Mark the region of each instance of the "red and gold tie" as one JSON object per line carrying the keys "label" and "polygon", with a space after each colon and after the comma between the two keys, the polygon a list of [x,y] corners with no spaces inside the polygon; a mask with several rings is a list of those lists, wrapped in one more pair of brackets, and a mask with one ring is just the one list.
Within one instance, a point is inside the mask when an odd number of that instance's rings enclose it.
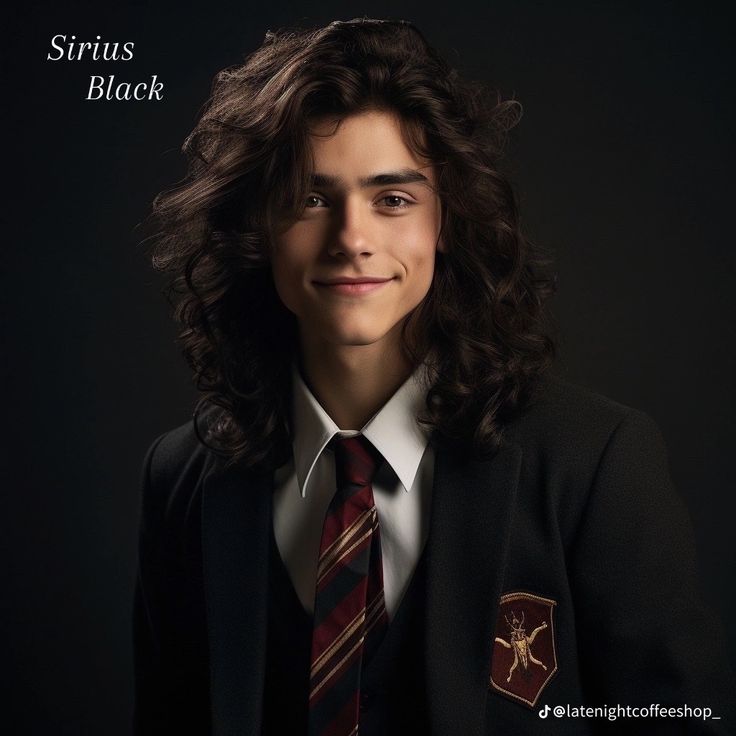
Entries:
{"label": "red and gold tie", "polygon": [[378,647],[388,625],[384,598],[382,562],[378,519],[371,482],[382,457],[363,436],[332,440],[331,446],[335,455],[337,490],[326,513],[320,547],[315,600],[311,657],[309,709],[309,736],[350,736],[358,733],[359,705],[361,671]]}

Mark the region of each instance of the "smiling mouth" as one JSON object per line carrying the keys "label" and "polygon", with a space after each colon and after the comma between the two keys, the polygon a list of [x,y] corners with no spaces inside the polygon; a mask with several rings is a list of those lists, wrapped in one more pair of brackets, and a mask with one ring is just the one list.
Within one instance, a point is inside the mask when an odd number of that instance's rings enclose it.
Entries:
{"label": "smiling mouth", "polygon": [[314,281],[315,286],[328,292],[345,295],[357,295],[366,294],[377,290],[393,280],[393,278],[371,277],[339,277],[332,279],[328,279],[321,281]]}

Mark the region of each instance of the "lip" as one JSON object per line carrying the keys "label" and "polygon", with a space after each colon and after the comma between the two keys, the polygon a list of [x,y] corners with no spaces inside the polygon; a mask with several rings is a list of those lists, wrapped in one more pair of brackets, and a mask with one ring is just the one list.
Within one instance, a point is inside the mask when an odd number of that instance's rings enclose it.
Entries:
{"label": "lip", "polygon": [[393,278],[375,277],[367,277],[338,277],[327,279],[314,281],[315,286],[333,293],[348,295],[359,295],[373,292],[381,288],[386,284],[393,280]]}

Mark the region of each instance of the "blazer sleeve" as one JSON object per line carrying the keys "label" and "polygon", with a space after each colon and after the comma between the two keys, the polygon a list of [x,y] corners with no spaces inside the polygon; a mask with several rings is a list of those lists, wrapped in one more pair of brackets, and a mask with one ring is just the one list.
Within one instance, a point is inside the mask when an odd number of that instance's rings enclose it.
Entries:
{"label": "blazer sleeve", "polygon": [[657,718],[646,722],[628,719],[610,725],[631,732],[656,733],[723,734],[736,732],[735,681],[724,651],[723,630],[701,601],[696,582],[695,545],[688,513],[681,499],[673,492],[664,442],[658,427],[647,415],[631,409],[614,430],[601,457],[581,520],[571,560],[571,582],[574,592],[583,682],[589,700],[597,704],[643,706],[708,707],[719,720]]}
{"label": "blazer sleeve", "polygon": [[138,564],[134,597],[133,630],[135,689],[134,734],[153,733],[155,729],[164,725],[163,718],[167,708],[166,704],[168,700],[166,683],[168,678],[166,663],[162,655],[161,638],[158,630],[161,625],[159,612],[156,608],[156,591],[161,587],[155,570],[160,563],[160,535],[163,530],[162,520],[156,510],[151,491],[151,466],[156,449],[162,440],[162,435],[149,448],[144,459],[140,482],[141,514],[139,527]]}
{"label": "blazer sleeve", "polygon": [[203,625],[198,586],[198,553],[189,554],[183,515],[178,512],[172,488],[179,480],[172,455],[162,444],[167,434],[155,440],[146,454],[141,475],[141,514],[139,530],[138,563],[133,612],[133,642],[135,689],[133,728],[135,736],[190,733],[205,734],[209,732],[207,664],[205,655],[206,637],[202,632]]}

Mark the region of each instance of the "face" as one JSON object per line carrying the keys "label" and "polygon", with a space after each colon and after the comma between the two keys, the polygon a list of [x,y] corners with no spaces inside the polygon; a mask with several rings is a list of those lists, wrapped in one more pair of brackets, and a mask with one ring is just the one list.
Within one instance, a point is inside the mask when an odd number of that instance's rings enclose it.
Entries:
{"label": "face", "polygon": [[431,285],[441,226],[441,204],[435,192],[435,173],[428,161],[417,158],[404,141],[398,119],[387,112],[371,111],[344,118],[335,132],[335,123],[326,121],[314,127],[311,143],[314,163],[313,185],[302,217],[274,236],[272,260],[274,283],[282,302],[297,318],[302,344],[330,346],[368,345],[398,339],[403,321],[425,297]]}

